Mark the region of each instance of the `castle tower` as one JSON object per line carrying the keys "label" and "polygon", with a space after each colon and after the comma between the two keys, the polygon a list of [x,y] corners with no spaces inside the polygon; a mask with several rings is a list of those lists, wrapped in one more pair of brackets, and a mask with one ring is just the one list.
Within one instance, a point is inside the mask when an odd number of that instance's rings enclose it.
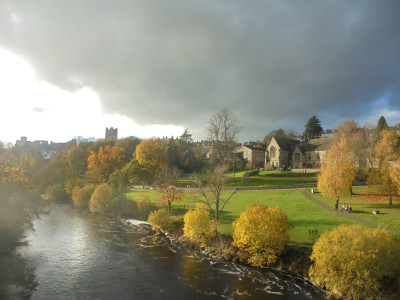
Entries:
{"label": "castle tower", "polygon": [[109,139],[116,140],[118,139],[118,129],[116,128],[110,127],[109,129],[108,127],[106,128],[105,139]]}

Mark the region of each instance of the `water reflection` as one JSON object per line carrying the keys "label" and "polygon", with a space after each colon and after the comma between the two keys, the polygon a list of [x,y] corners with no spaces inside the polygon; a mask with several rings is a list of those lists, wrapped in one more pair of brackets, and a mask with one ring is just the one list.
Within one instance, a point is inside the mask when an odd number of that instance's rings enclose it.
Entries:
{"label": "water reflection", "polygon": [[146,299],[150,298],[209,299],[219,298],[238,299],[324,299],[323,294],[303,281],[271,270],[259,270],[227,262],[217,262],[196,251],[182,248],[172,240],[164,236],[151,232],[148,225],[128,225],[118,220],[77,210],[69,206],[55,205],[48,215],[44,215],[33,223],[35,230],[27,232],[28,246],[20,247],[18,251],[35,271],[38,284],[32,295],[32,299],[47,299],[51,298],[66,299]]}

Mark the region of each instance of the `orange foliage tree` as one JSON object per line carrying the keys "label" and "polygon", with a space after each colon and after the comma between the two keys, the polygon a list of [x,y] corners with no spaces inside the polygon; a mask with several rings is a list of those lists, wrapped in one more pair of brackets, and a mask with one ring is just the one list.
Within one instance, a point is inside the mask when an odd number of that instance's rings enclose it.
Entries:
{"label": "orange foliage tree", "polygon": [[233,224],[234,231],[232,244],[237,247],[246,251],[249,255],[249,263],[255,266],[261,267],[265,264],[270,264],[275,262],[278,256],[284,249],[289,239],[288,231],[290,227],[287,221],[286,215],[284,215],[279,207],[275,207],[269,208],[263,205],[250,205]]}
{"label": "orange foliage tree", "polygon": [[161,201],[161,205],[165,205],[168,206],[168,210],[169,214],[172,214],[172,210],[171,206],[173,202],[181,202],[184,196],[184,191],[182,190],[177,189],[175,186],[170,186],[165,190],[161,192],[160,201]]}
{"label": "orange foliage tree", "polygon": [[166,145],[161,139],[157,138],[152,138],[142,141],[136,148],[136,158],[142,170],[141,174],[145,174],[147,176],[142,176],[142,180],[149,184],[154,180],[155,176],[159,173],[162,168],[168,161],[168,157],[167,152]]}
{"label": "orange foliage tree", "polygon": [[321,172],[318,178],[318,188],[324,197],[335,199],[338,205],[340,197],[350,195],[351,193],[351,189],[354,177],[354,171],[352,163],[352,156],[347,146],[347,142],[345,138],[339,138],[337,144],[333,145],[329,152],[328,152],[326,161],[322,165]]}
{"label": "orange foliage tree", "polygon": [[104,147],[100,147],[99,152],[90,151],[90,154],[88,158],[88,170],[87,174],[91,177],[94,182],[98,183],[102,183],[106,182],[111,174],[118,168],[123,164],[124,155],[123,154],[124,149],[120,147],[116,146],[112,147],[108,145]]}

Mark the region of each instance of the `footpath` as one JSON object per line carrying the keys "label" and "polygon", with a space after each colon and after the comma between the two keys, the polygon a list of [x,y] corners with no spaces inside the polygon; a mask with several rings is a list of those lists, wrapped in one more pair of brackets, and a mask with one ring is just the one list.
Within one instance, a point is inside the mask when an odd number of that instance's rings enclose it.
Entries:
{"label": "footpath", "polygon": [[[320,201],[313,197],[304,190],[306,189],[297,189],[302,195],[316,204],[324,208],[325,209],[338,214],[348,219],[370,226],[374,227],[378,227],[379,225],[375,223],[364,220],[356,217],[346,212],[337,211],[332,207]],[[400,235],[400,231],[395,229],[389,228],[386,229],[390,231]]]}

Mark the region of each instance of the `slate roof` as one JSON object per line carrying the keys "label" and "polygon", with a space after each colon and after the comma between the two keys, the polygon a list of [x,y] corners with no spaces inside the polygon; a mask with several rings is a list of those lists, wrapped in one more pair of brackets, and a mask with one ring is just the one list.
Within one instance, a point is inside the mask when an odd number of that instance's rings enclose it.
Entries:
{"label": "slate roof", "polygon": [[303,144],[299,145],[299,150],[303,153],[310,151],[325,151],[330,150],[331,147],[335,141],[335,138],[320,138],[316,139],[313,139],[309,140],[307,144]]}
{"label": "slate roof", "polygon": [[279,146],[281,150],[293,151],[297,145],[301,144],[300,143],[298,140],[290,139],[279,137],[273,136],[275,137],[273,137]]}
{"label": "slate roof", "polygon": [[245,147],[251,150],[256,151],[260,151],[265,152],[266,150],[266,148],[262,148],[256,147],[253,145],[243,145],[238,147],[233,151],[235,151],[242,147]]}

